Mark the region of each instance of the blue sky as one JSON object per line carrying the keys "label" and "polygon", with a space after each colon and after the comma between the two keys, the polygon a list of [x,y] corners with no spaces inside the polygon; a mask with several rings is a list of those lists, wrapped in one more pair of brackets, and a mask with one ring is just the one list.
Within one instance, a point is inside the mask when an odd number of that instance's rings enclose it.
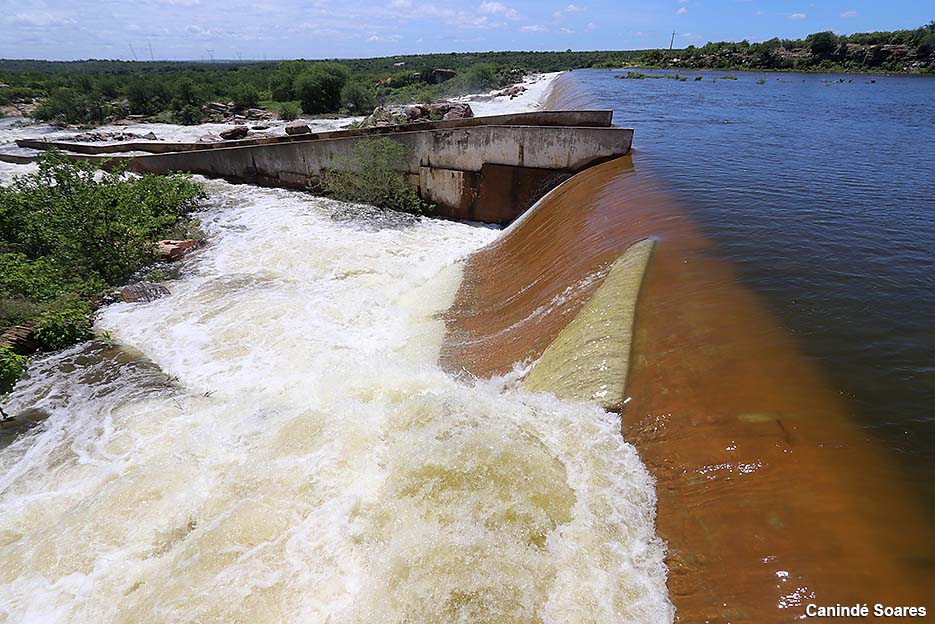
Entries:
{"label": "blue sky", "polygon": [[636,49],[667,46],[674,30],[678,46],[723,40],[761,40],[776,36],[794,38],[822,30],[849,32],[917,27],[935,18],[935,4],[929,0],[794,0],[666,0],[656,1],[602,0],[295,0],[0,0],[0,57],[61,59],[102,58],[130,58],[150,59],[150,45],[155,59],[258,59],[380,56],[432,52],[497,50]]}

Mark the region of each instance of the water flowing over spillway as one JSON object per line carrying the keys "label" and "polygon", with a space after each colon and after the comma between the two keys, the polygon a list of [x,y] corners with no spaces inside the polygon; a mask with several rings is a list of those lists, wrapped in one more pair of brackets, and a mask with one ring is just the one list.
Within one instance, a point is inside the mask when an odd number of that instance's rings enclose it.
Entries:
{"label": "water flowing over spillway", "polygon": [[104,309],[97,323],[120,347],[94,343],[36,360],[8,404],[13,411],[35,405],[51,413],[45,422],[0,451],[0,622],[666,622],[674,616],[665,589],[664,546],[654,533],[655,494],[649,474],[621,435],[619,417],[594,407],[521,391],[513,374],[480,381],[446,374],[437,364],[445,329],[441,314],[453,301],[461,280],[461,258],[497,238],[495,230],[436,220],[332,219],[340,204],[298,193],[208,182],[210,205],[201,216],[211,245],[184,262],[182,279],[170,281],[171,296],[149,304],[114,304]]}

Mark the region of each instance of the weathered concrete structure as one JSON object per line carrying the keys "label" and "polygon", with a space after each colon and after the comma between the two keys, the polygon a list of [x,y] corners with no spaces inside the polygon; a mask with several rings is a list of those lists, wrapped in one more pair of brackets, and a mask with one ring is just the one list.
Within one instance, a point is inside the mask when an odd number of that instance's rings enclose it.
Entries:
{"label": "weathered concrete structure", "polygon": [[[576,172],[629,153],[634,131],[611,126],[611,111],[550,111],[443,121],[285,137],[271,137],[207,144],[130,143],[117,145],[82,145],[62,142],[18,141],[20,147],[44,149],[55,147],[71,152],[74,158],[99,160],[103,163],[125,160],[130,171],[160,173],[183,171],[240,182],[298,189],[314,188],[335,157],[349,153],[360,139],[381,134],[408,147],[409,158],[399,166],[421,197],[438,205],[438,216],[503,224],[513,220],[546,192]],[[172,151],[142,155],[121,154],[112,150],[156,152],[168,148]]]}

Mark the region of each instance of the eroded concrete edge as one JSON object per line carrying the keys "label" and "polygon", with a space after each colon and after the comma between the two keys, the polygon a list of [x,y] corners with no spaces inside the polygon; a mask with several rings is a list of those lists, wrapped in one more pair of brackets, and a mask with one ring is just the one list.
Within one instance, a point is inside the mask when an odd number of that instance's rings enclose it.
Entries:
{"label": "eroded concrete edge", "polygon": [[637,300],[654,245],[654,240],[644,239],[632,245],[614,261],[604,281],[577,315],[546,349],[522,383],[525,389],[536,392],[550,392],[563,399],[593,402],[610,411],[620,411],[626,398],[626,386],[631,354]]}

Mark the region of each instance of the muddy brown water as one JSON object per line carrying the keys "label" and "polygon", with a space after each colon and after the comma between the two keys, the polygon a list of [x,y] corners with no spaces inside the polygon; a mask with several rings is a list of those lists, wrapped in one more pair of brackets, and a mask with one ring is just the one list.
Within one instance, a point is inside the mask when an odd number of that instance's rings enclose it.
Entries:
{"label": "muddy brown water", "polygon": [[668,542],[669,590],[680,622],[786,622],[801,619],[808,603],[820,605],[848,604],[925,605],[931,588],[932,528],[900,478],[900,472],[872,438],[849,419],[842,397],[763,303],[742,285],[730,264],[719,258],[685,209],[650,176],[641,172],[639,153],[588,170],[564,184],[496,242],[468,258],[463,285],[448,316],[448,333],[441,361],[450,370],[486,377],[509,372],[516,362],[533,361],[576,313],[601,281],[609,263],[632,243],[650,236],[658,241],[638,302],[628,402],[622,415],[624,437],[634,444],[657,481],[659,534]]}

